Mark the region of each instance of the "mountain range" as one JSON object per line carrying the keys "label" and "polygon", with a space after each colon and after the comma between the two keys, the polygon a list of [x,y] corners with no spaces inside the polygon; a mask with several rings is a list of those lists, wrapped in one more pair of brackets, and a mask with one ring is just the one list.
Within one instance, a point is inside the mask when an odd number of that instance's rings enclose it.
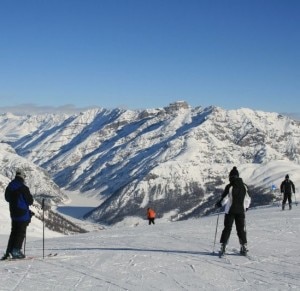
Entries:
{"label": "mountain range", "polygon": [[[97,195],[101,203],[90,212],[85,214],[85,219],[102,224],[112,225],[129,217],[145,217],[146,208],[150,206],[155,208],[159,217],[169,217],[171,221],[206,215],[214,210],[214,205],[228,181],[228,174],[233,166],[237,166],[243,179],[248,184],[255,205],[267,204],[279,198],[275,190],[288,171],[291,177],[300,170],[300,122],[278,113],[265,112],[248,109],[226,110],[215,106],[205,107],[192,107],[183,101],[177,101],[164,108],[137,110],[93,108],[76,114],[63,113],[31,115],[16,115],[9,113],[0,115],[0,137],[1,141],[0,154],[2,161],[0,168],[0,187],[4,188],[17,166],[30,171],[28,182],[36,197],[48,197],[53,204],[66,202],[68,198],[64,191],[79,191],[83,195]],[[294,175],[294,183],[300,185],[300,176]]]}

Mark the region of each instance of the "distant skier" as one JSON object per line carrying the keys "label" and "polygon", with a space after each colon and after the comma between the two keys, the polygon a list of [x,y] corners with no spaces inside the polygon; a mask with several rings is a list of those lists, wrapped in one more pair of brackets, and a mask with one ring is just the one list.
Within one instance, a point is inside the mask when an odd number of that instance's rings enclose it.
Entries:
{"label": "distant skier", "polygon": [[33,197],[30,192],[29,188],[24,184],[24,181],[26,176],[23,170],[17,170],[15,178],[10,182],[5,191],[5,198],[9,205],[11,220],[11,231],[5,255],[0,260],[5,260],[11,256],[15,259],[21,259],[26,257],[21,251],[22,245],[26,235],[26,231],[27,227],[30,222],[32,214],[28,206],[33,204]]}
{"label": "distant skier", "polygon": [[155,222],[156,213],[152,208],[148,208],[147,211],[147,218],[149,222],[149,225],[153,224],[154,226]]}
{"label": "distant skier", "polygon": [[220,240],[221,245],[220,254],[221,256],[225,253],[229,238],[231,233],[233,222],[235,222],[237,233],[241,247],[239,252],[243,255],[246,255],[248,251],[247,246],[247,240],[245,226],[245,213],[250,205],[251,199],[248,193],[247,185],[243,181],[241,177],[231,176],[230,179],[230,183],[226,186],[221,198],[216,204],[216,207],[221,207],[226,204],[225,209],[224,228]]}
{"label": "distant skier", "polygon": [[292,198],[291,200],[292,191],[295,195],[295,187],[293,182],[289,179],[289,175],[288,174],[285,176],[285,180],[281,183],[280,189],[282,194],[283,194],[282,208],[283,211],[285,208],[285,206],[287,199],[289,203],[289,208],[291,211],[292,207]]}
{"label": "distant skier", "polygon": [[234,166],[230,172],[229,174],[229,178],[232,177],[239,177],[239,173],[236,166]]}

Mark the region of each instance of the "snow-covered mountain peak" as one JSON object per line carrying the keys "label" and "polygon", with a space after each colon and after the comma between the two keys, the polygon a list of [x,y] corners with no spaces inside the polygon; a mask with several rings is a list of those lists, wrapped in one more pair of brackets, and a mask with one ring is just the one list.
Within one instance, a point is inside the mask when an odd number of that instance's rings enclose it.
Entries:
{"label": "snow-covered mountain peak", "polygon": [[[98,192],[103,202],[94,212],[89,214],[89,218],[104,223],[114,223],[133,215],[142,216],[148,203],[154,204],[161,214],[174,211],[181,217],[198,216],[207,213],[227,182],[228,172],[233,165],[238,165],[245,174],[248,166],[253,172],[274,161],[284,161],[290,164],[290,168],[299,167],[300,123],[277,113],[257,111],[245,108],[233,110],[225,110],[216,106],[191,108],[186,102],[175,102],[164,108],[140,110],[114,109],[108,110],[100,108],[92,109],[76,114],[58,114],[33,116],[7,120],[0,115],[1,139],[10,142],[17,153],[47,170],[61,188],[80,191],[84,194],[90,191]],[[246,174],[252,182],[252,174]],[[259,181],[260,187],[264,187],[263,181]]]}

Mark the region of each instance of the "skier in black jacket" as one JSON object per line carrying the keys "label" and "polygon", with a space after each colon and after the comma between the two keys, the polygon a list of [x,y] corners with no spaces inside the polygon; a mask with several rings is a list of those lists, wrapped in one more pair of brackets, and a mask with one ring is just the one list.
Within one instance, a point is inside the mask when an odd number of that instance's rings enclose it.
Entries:
{"label": "skier in black jacket", "polygon": [[280,188],[282,195],[283,193],[282,210],[286,209],[285,208],[285,206],[287,199],[289,203],[289,208],[291,211],[292,207],[292,198],[291,200],[292,191],[295,195],[295,187],[293,182],[289,179],[289,175],[287,175],[286,174],[285,179],[281,184]]}
{"label": "skier in black jacket", "polygon": [[11,256],[16,259],[21,259],[26,257],[21,250],[24,239],[26,235],[26,231],[27,227],[31,220],[32,213],[28,207],[33,204],[33,197],[30,192],[29,188],[24,184],[24,180],[26,176],[23,170],[17,170],[15,178],[10,182],[5,191],[5,198],[9,205],[11,220],[11,232],[8,243],[6,252],[2,259],[4,260]]}
{"label": "skier in black jacket", "polygon": [[247,187],[241,178],[234,176],[230,176],[230,183],[226,186],[221,198],[216,204],[216,207],[221,207],[226,204],[225,209],[224,228],[220,239],[221,247],[220,253],[222,256],[225,252],[231,232],[233,223],[235,221],[236,228],[239,239],[241,246],[240,254],[246,255],[247,251],[247,240],[245,228],[245,211],[249,208],[251,200],[250,196],[248,194]]}

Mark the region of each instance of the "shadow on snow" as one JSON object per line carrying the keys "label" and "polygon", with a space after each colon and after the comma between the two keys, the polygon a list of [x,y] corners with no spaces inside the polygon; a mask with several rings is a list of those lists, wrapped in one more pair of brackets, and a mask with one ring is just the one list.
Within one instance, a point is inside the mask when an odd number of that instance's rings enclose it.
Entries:
{"label": "shadow on snow", "polygon": [[102,251],[118,251],[147,252],[168,253],[180,254],[201,255],[217,255],[217,253],[210,251],[195,251],[175,250],[154,249],[149,249],[129,248],[126,247],[122,248],[108,248],[104,247],[88,248],[84,248],[78,247],[80,248],[54,248],[50,250],[55,251],[93,251],[97,250]]}

